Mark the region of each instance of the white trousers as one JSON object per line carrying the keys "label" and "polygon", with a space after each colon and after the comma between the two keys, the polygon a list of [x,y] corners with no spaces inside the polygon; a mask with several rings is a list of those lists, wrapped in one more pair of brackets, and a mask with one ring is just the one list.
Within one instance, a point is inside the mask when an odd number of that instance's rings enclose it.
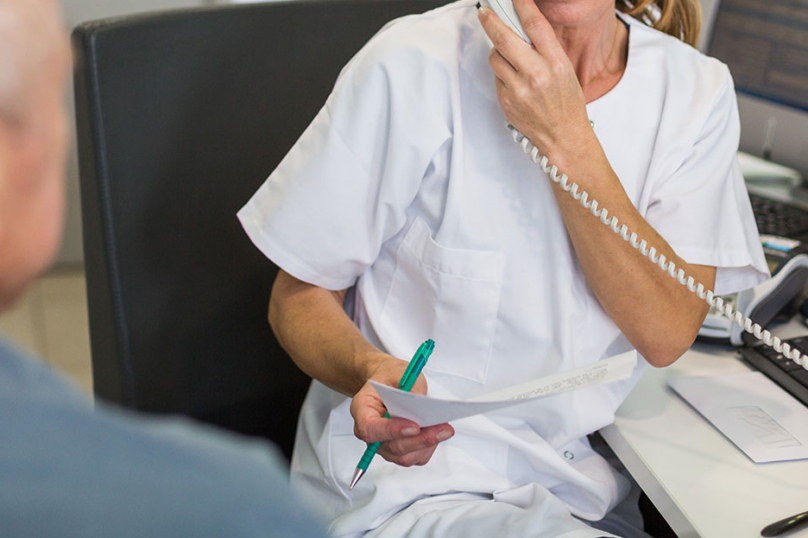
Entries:
{"label": "white trousers", "polygon": [[631,494],[601,520],[596,522],[583,521],[572,516],[567,506],[546,489],[537,484],[531,484],[504,493],[484,496],[466,493],[451,493],[419,499],[375,529],[364,534],[363,538],[587,538],[651,538],[643,530],[643,523],[638,504],[640,489],[607,446],[593,439],[592,447],[632,482]]}

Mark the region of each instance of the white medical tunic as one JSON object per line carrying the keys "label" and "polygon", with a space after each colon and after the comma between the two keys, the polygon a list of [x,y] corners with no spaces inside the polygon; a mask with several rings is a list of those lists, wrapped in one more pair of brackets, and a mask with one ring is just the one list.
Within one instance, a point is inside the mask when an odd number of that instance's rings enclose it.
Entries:
{"label": "white medical tunic", "polygon": [[[631,347],[589,288],[552,194],[556,187],[511,138],[496,97],[493,72],[487,63],[491,45],[479,23],[473,0],[388,23],[344,68],[329,99],[290,152],[239,214],[243,227],[265,255],[293,277],[334,291],[356,286],[348,311],[364,335],[380,349],[406,361],[428,337],[437,343],[425,371],[432,397],[467,398],[594,362]],[[561,394],[496,413],[455,421],[456,436],[440,445],[427,466],[402,468],[377,457],[353,492],[347,487],[366,444],[354,437],[349,398],[314,381],[301,413],[291,477],[327,512],[335,535],[356,535],[369,531],[398,537],[414,526],[427,536],[437,532],[427,516],[434,507],[480,502],[542,511],[530,536],[603,536],[572,518],[599,520],[626,496],[627,481],[590,448],[586,436],[613,421],[614,413],[642,372],[644,361],[631,379]],[[737,158],[739,126],[732,80],[725,65],[629,17],[620,16],[630,27],[628,62],[623,78],[608,94],[586,105],[597,135],[628,196],[640,212],[686,262],[717,267],[716,294],[754,287],[768,274]],[[527,536],[526,530],[494,522],[499,535]],[[602,259],[601,270],[610,271],[609,258]],[[655,299],[637,295],[636,302]]]}

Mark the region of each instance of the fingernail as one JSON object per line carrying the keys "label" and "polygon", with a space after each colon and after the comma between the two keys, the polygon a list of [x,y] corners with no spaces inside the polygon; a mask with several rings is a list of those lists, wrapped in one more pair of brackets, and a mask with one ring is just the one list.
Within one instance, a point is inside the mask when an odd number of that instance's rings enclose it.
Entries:
{"label": "fingernail", "polygon": [[450,431],[448,430],[441,430],[437,435],[437,437],[438,441],[442,441],[441,442],[446,440],[452,436]]}
{"label": "fingernail", "polygon": [[412,427],[407,427],[402,430],[402,435],[407,436],[413,436],[417,435],[420,431],[416,428]]}

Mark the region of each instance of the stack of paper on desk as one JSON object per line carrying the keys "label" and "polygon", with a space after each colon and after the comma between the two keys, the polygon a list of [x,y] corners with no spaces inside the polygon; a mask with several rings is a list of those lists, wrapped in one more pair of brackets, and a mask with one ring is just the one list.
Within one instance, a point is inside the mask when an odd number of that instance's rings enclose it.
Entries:
{"label": "stack of paper on desk", "polygon": [[423,427],[447,422],[507,407],[559,393],[627,378],[632,374],[637,362],[637,351],[630,351],[577,369],[552,375],[469,400],[444,400],[407,392],[371,381],[374,387],[380,395],[391,417],[409,418]]}

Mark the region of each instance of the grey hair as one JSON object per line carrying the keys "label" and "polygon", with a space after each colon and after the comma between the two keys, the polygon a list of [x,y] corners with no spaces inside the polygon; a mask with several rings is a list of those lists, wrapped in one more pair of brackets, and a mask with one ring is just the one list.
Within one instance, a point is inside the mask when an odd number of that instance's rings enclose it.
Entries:
{"label": "grey hair", "polygon": [[0,0],[0,118],[6,121],[19,122],[25,118],[32,106],[32,95],[40,84],[44,83],[49,61],[57,54],[61,53],[66,34],[64,25],[57,2],[53,0]]}

